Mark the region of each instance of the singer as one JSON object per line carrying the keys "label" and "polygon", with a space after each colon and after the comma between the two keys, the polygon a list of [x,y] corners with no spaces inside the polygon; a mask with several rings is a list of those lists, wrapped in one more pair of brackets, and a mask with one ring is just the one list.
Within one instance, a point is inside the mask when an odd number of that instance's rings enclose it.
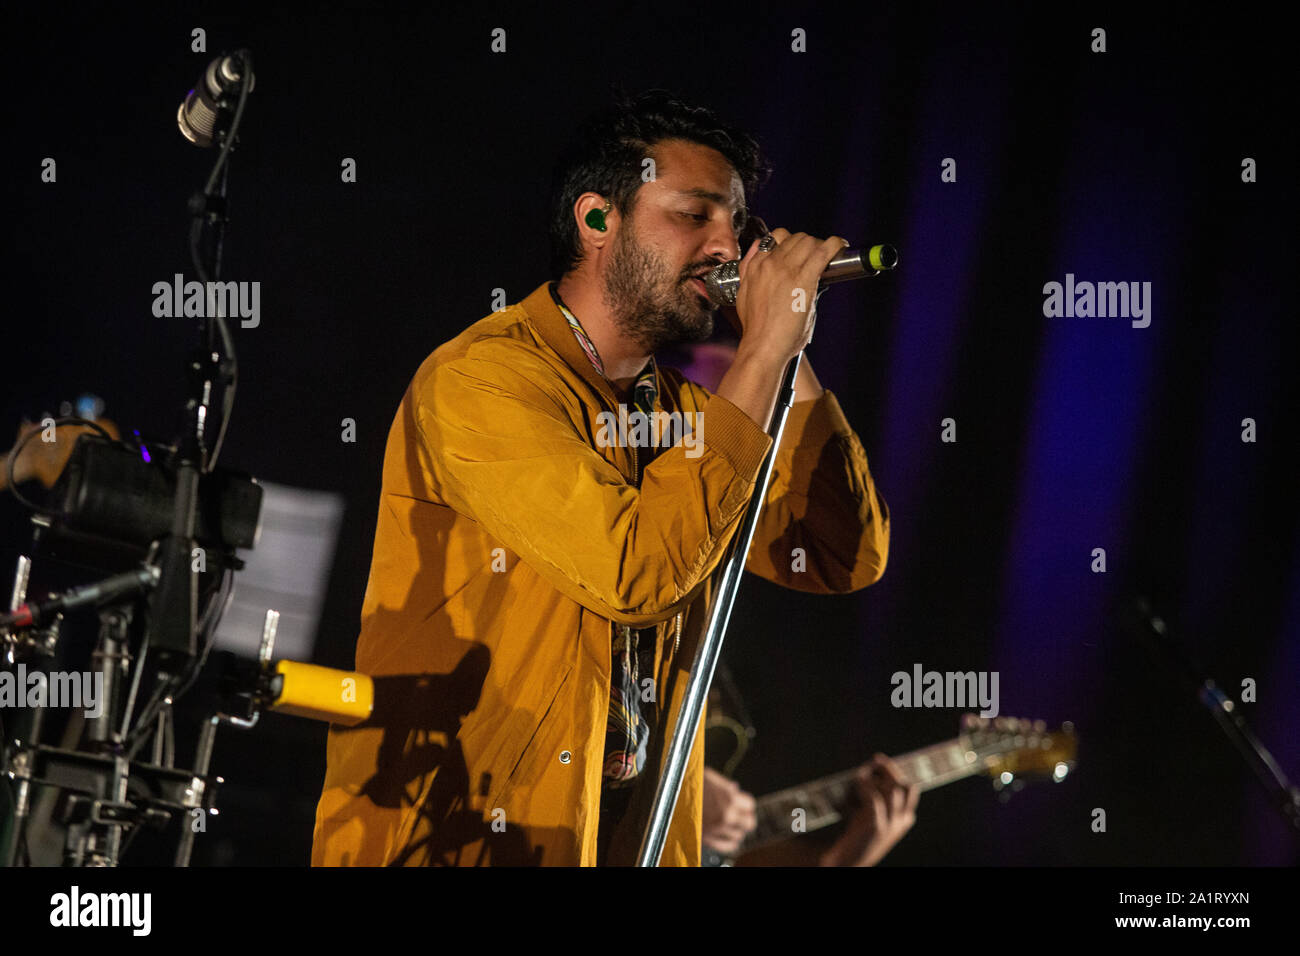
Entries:
{"label": "singer", "polygon": [[[618,101],[583,124],[556,167],[551,204],[552,276],[524,299],[473,324],[425,358],[397,409],[386,446],[374,550],[356,653],[356,668],[375,677],[375,715],[358,728],[331,727],[314,837],[313,865],[615,865],[633,862],[716,569],[745,511],[771,440],[765,432],[784,368],[812,337],[818,277],[847,242],[774,229],[771,241],[740,247],[748,200],[767,168],[752,137],[659,90]],[[847,593],[879,581],[887,562],[890,514],[875,487],[861,442],[805,360],[746,569],[782,586],[813,593]],[[698,276],[743,254],[734,320],[741,336],[734,361],[713,393],[654,361],[656,350],[709,337],[715,310]],[[598,416],[625,408],[700,420],[703,450],[597,441]],[[697,867],[701,854],[703,750],[700,726],[661,862]]]}

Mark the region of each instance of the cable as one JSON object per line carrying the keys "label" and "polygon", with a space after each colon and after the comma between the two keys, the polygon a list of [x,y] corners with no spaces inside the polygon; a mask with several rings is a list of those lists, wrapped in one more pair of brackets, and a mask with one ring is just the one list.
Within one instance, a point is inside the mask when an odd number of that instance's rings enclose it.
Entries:
{"label": "cable", "polygon": [[241,122],[253,76],[253,65],[250,51],[243,49],[233,54],[241,59],[242,71],[240,96],[232,122],[230,131],[224,141],[217,161],[204,188],[204,194],[209,196],[226,161],[227,156],[233,144],[234,136]]}
{"label": "cable", "polygon": [[166,697],[170,697],[173,705],[191,687],[199,675],[215,642],[216,627],[233,597],[234,570],[227,568],[214,596],[210,598],[199,624],[199,632],[204,641],[200,656],[191,663],[186,673],[171,676],[156,687],[147,705],[142,711],[133,729],[126,735],[124,743],[128,745],[128,760],[133,758],[147,738],[146,732],[152,728],[153,720]]}
{"label": "cable", "polygon": [[[221,419],[217,436],[206,466],[206,471],[211,471],[215,466],[223,445],[234,403],[238,382],[238,363],[234,342],[224,316],[211,317],[220,333],[229,364],[229,380],[223,390]],[[219,176],[224,170],[242,120],[253,78],[252,54],[247,50],[240,50],[235,54],[241,61],[241,81],[240,94],[230,129],[223,139],[220,152],[203,190],[204,200],[210,198]],[[205,284],[210,280],[202,261],[200,249],[203,221],[201,215],[196,215],[191,227],[190,238],[190,250],[196,273]]]}
{"label": "cable", "polygon": [[220,620],[224,615],[233,596],[234,569],[226,568],[221,586],[222,590],[210,604],[204,614],[212,618],[200,626],[200,633],[208,635],[199,658],[192,666],[188,680],[173,695],[174,701],[187,692],[199,675],[215,642],[215,633]]}
{"label": "cable", "polygon": [[214,469],[226,435],[228,423],[233,409],[238,380],[238,363],[233,338],[224,317],[216,317],[217,327],[222,337],[229,364],[229,380],[223,392],[223,407],[218,434],[208,461],[208,471]]}

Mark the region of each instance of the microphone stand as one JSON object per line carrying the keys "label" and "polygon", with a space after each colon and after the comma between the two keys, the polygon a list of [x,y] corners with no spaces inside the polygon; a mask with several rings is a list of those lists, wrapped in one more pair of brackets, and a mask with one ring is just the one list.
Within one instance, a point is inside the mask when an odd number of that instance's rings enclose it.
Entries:
{"label": "microphone stand", "polygon": [[[172,706],[199,676],[224,606],[225,593],[219,590],[203,615],[204,648],[197,654],[199,573],[192,561],[200,504],[200,478],[214,471],[229,419],[237,376],[235,347],[226,322],[225,298],[215,299],[210,286],[222,272],[229,164],[253,78],[251,54],[238,51],[243,78],[231,126],[215,134],[221,150],[203,188],[190,199],[190,251],[193,267],[206,292],[197,348],[188,363],[189,393],[173,463],[175,482],[169,531],[151,550],[143,570],[120,574],[40,602],[24,603],[31,560],[21,556],[10,611],[0,615],[0,635],[5,636],[5,661],[13,662],[15,645],[45,658],[53,655],[61,612],[90,603],[100,604],[100,634],[92,657],[102,688],[100,715],[86,720],[81,746],[74,750],[39,744],[43,710],[36,709],[27,738],[0,743],[0,770],[16,781],[14,828],[0,852],[0,866],[16,863],[21,845],[26,856],[32,790],[38,786],[63,792],[64,865],[116,866],[135,832],[143,826],[163,826],[181,816],[182,839],[174,864],[187,867],[194,833],[184,817],[211,809],[218,778],[207,777],[218,715],[204,723],[192,772],[175,767],[172,749]],[[156,653],[154,695],[137,716],[136,707],[148,653]],[[231,570],[242,567],[223,534],[223,514],[217,514],[211,532]],[[136,653],[130,653],[137,593],[148,610]],[[37,626],[37,638],[12,639],[4,632],[13,626]],[[152,732],[155,752],[150,764],[134,756]],[[210,439],[218,390],[224,406],[214,444]],[[148,496],[143,484],[129,484],[130,495]],[[50,517],[32,518],[41,531],[51,527]],[[204,252],[205,225],[212,228],[206,258]],[[97,472],[96,482],[110,481]]]}
{"label": "microphone stand", "polygon": [[[232,349],[224,318],[224,296],[217,315],[207,314],[216,297],[206,294],[199,330],[201,346],[195,351],[188,365],[191,393],[186,406],[186,426],[177,444],[176,485],[171,532],[162,543],[159,559],[162,573],[152,609],[152,642],[164,659],[186,664],[196,656],[195,635],[197,628],[198,579],[191,560],[195,528],[200,476],[208,472],[214,463],[209,457],[220,449],[209,444],[215,387],[221,381],[224,391],[232,387],[226,377]],[[193,267],[205,290],[220,278],[227,221],[227,192],[231,154],[242,115],[238,115],[230,130],[218,134],[220,149],[218,160],[204,188],[188,201],[191,216],[190,249]],[[203,225],[210,224],[212,236],[210,268],[202,256]],[[246,66],[240,108],[252,81],[250,68]],[[224,358],[218,346],[218,330],[227,347]],[[221,429],[225,428],[228,409],[222,415]]]}
{"label": "microphone stand", "polygon": [[[743,570],[770,483],[776,457],[794,396],[794,383],[804,355],[801,351],[787,364],[768,430],[773,443],[761,467],[749,506],[730,546],[722,568],[719,584],[710,601],[703,638],[697,646],[685,692],[677,712],[674,730],[656,789],[636,865],[643,867],[658,866],[686,768],[718,660]],[[819,288],[814,296],[813,309],[823,290]]]}
{"label": "microphone stand", "polygon": [[1165,663],[1182,677],[1188,689],[1195,688],[1198,700],[1211,714],[1222,731],[1268,793],[1271,802],[1297,836],[1300,836],[1300,788],[1291,783],[1268,749],[1254,734],[1232,700],[1228,698],[1181,643],[1170,632],[1165,622],[1144,597],[1128,598],[1121,610],[1121,622],[1147,642],[1148,646],[1165,658]]}

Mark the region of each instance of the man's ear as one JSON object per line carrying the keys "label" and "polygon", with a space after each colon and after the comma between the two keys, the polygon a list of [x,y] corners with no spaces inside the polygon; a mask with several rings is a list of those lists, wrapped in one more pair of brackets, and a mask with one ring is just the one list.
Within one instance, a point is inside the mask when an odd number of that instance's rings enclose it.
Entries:
{"label": "man's ear", "polygon": [[611,236],[618,221],[617,211],[606,197],[594,192],[589,192],[581,195],[575,202],[573,211],[578,228],[580,237],[591,241],[598,247]]}

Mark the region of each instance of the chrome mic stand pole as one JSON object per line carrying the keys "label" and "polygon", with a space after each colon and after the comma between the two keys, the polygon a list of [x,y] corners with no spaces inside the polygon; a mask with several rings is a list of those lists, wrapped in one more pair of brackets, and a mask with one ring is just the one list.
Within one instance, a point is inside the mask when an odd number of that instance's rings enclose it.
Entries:
{"label": "chrome mic stand pole", "polygon": [[[665,844],[668,829],[695,738],[695,730],[701,718],[749,550],[770,482],[777,452],[793,400],[795,379],[803,357],[802,350],[787,365],[768,431],[773,443],[761,467],[751,501],[726,557],[718,587],[710,602],[704,635],[697,647],[684,697],[679,707],[674,731],[652,803],[649,820],[638,855],[636,866],[657,866]],[[813,309],[823,289],[818,289],[813,302]]]}

